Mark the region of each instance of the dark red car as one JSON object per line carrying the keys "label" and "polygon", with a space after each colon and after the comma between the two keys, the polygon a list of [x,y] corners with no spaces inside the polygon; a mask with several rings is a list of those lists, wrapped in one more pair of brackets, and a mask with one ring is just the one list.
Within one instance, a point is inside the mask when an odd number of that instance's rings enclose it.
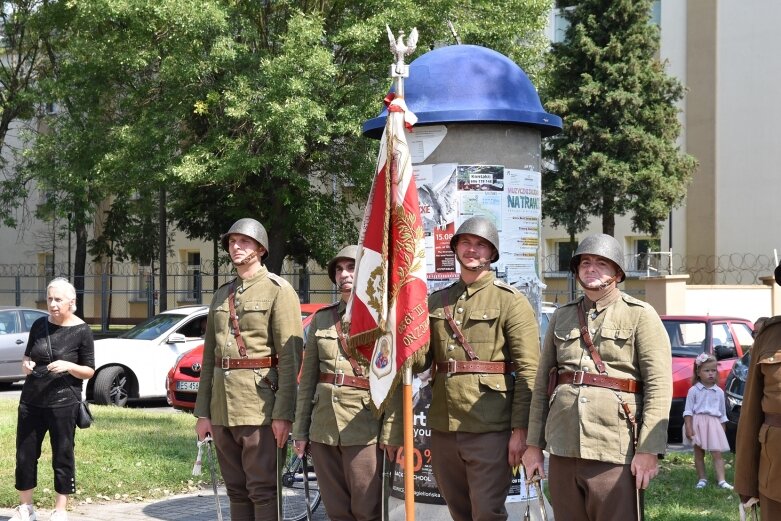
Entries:
{"label": "dark red car", "polygon": [[[174,365],[169,371],[166,378],[166,392],[168,404],[179,410],[193,411],[199,384],[201,365],[203,357],[203,345],[200,345],[180,356]],[[315,312],[328,304],[301,304],[302,321],[305,335]]]}
{"label": "dark red car", "polygon": [[661,317],[671,342],[672,352],[673,397],[671,406],[668,438],[669,442],[680,442],[682,437],[683,413],[687,394],[691,384],[695,357],[703,352],[712,354],[718,362],[718,385],[724,389],[727,376],[736,360],[743,356],[753,344],[753,324],[750,320],[732,317],[708,316],[676,316],[669,315]]}

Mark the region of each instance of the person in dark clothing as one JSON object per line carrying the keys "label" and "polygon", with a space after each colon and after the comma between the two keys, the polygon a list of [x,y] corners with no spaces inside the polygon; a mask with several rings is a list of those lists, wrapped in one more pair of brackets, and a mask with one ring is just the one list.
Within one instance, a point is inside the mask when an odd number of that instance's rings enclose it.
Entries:
{"label": "person in dark clothing", "polygon": [[15,488],[19,491],[20,502],[11,521],[37,521],[37,515],[33,508],[33,492],[37,485],[37,466],[45,433],[49,433],[52,451],[52,466],[54,471],[55,509],[50,518],[53,521],[67,521],[67,495],[76,492],[74,444],[76,423],[83,380],[88,380],[94,373],[94,344],[90,326],[74,314],[76,307],[76,290],[66,279],[58,278],[51,281],[47,288],[47,300],[49,316],[38,319],[32,326],[22,364],[26,377],[19,402],[16,442]]}

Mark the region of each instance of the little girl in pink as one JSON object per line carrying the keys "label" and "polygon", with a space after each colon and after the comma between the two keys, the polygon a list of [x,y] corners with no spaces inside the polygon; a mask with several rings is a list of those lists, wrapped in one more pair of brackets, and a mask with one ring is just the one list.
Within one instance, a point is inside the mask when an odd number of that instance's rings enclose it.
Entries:
{"label": "little girl in pink", "polygon": [[685,423],[684,428],[686,437],[693,445],[695,465],[698,476],[697,489],[703,489],[707,484],[707,476],[705,466],[705,451],[711,451],[718,487],[730,490],[734,488],[725,480],[725,464],[721,453],[730,450],[725,432],[726,414],[724,392],[717,384],[718,374],[718,365],[715,357],[702,352],[695,360],[691,387],[688,392],[683,415]]}

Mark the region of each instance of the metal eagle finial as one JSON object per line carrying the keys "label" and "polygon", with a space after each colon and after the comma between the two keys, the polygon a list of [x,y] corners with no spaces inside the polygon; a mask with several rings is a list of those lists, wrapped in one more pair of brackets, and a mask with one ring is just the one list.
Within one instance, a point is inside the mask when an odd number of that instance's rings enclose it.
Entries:
{"label": "metal eagle finial", "polygon": [[395,38],[390,28],[386,24],[390,50],[393,54],[395,58],[395,62],[391,69],[391,77],[408,77],[409,73],[409,67],[405,63],[405,56],[409,56],[415,51],[418,38],[418,33],[416,28],[412,29],[405,43],[404,38],[405,34],[403,30],[399,31],[399,37]]}

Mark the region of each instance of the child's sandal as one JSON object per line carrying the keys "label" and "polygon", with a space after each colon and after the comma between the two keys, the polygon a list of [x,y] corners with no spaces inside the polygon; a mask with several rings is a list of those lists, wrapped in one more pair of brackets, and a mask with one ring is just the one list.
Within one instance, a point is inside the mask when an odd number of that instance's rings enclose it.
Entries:
{"label": "child's sandal", "polygon": [[718,487],[722,489],[728,490],[732,490],[735,488],[727,482],[723,480],[718,482]]}
{"label": "child's sandal", "polygon": [[702,489],[706,487],[707,485],[707,480],[705,479],[700,479],[697,483],[695,487],[697,489]]}

